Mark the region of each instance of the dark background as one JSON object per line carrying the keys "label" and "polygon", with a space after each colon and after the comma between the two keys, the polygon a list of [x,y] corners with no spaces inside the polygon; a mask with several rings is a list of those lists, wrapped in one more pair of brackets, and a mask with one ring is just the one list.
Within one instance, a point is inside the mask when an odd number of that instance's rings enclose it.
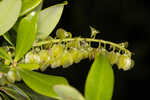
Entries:
{"label": "dark background", "polygon": [[[150,3],[145,0],[67,0],[69,4],[65,6],[65,8],[62,16],[52,35],[56,34],[55,33],[56,29],[60,28],[64,28],[68,31],[72,32],[73,36],[79,36],[86,37],[90,36],[89,32],[90,34],[89,24],[102,32],[97,37],[97,38],[106,40],[111,41],[117,43],[128,41],[129,43],[129,50],[135,54],[132,58],[135,62],[134,68],[128,71],[118,70],[116,66],[113,66],[115,77],[115,82],[114,91],[113,95],[112,100],[137,100],[135,99],[144,100],[149,100],[150,90],[150,81],[149,83],[150,75],[150,62],[149,58],[150,54],[150,26]],[[74,64],[68,68],[65,69],[61,68],[51,69],[49,68],[44,72],[49,74],[58,75],[66,77],[70,84],[76,88],[84,94],[84,87],[86,78],[91,65],[93,61],[90,61],[86,59],[77,64]],[[44,0],[44,4],[43,8],[45,8],[58,3],[62,2],[64,0]]]}
{"label": "dark background", "polygon": [[[128,71],[124,71],[118,70],[116,66],[113,66],[115,77],[115,83],[114,92],[112,100],[136,100],[137,98],[140,100],[149,100],[150,90],[150,81],[149,83],[150,75],[150,62],[149,58],[150,54],[150,26],[150,3],[145,0],[67,0],[70,4],[66,5],[61,19],[56,28],[53,32],[54,35],[56,29],[62,27],[68,31],[72,32],[73,36],[81,36],[86,37],[90,36],[90,32],[89,25],[90,25],[101,31],[97,38],[107,40],[118,43],[128,41],[129,43],[129,49],[134,53],[133,58],[135,62],[134,68]],[[49,69],[45,71],[45,73],[63,76],[67,78],[70,84],[79,90],[84,94],[84,88],[85,80],[91,65],[93,61],[86,60],[82,60],[79,64],[74,64],[66,69],[59,68],[55,69]],[[64,0],[44,0],[44,8],[61,2]]]}
{"label": "dark background", "polygon": [[[150,48],[149,44],[150,40],[150,10],[149,3],[144,0],[68,0],[69,4],[65,8],[61,19],[54,31],[58,28],[62,27],[68,31],[72,32],[73,36],[81,36],[85,37],[89,36],[90,31],[89,26],[90,25],[101,31],[101,33],[98,38],[107,40],[112,41],[118,43],[128,41],[129,43],[129,50],[136,54],[132,57],[135,61],[135,65],[133,69],[128,71],[124,71],[118,70],[114,65],[115,81],[115,85],[114,92],[112,100],[134,100],[137,98],[141,100],[148,100],[150,88],[150,81],[149,83],[150,73],[149,52]],[[79,64],[75,64],[70,67],[66,69],[62,69],[60,68],[46,71],[46,73],[60,75],[65,76],[69,80],[70,84],[77,88],[83,93],[85,81],[88,71],[93,61],[86,60],[82,60]],[[63,1],[61,0],[45,0],[44,7],[47,7],[54,4]]]}

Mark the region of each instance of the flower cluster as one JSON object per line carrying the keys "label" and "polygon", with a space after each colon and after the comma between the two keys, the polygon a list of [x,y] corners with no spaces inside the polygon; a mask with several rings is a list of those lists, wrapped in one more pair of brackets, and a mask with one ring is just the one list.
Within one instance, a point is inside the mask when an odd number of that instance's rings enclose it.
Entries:
{"label": "flower cluster", "polygon": [[[118,44],[108,41],[96,39],[95,38],[98,31],[91,27],[91,38],[82,38],[78,37],[72,38],[72,34],[70,32],[66,32],[66,31],[62,29],[58,29],[56,33],[56,38],[50,38],[46,41],[36,42],[33,46],[33,47],[25,56],[19,63],[22,64],[37,64],[41,67],[38,68],[42,71],[46,70],[47,67],[56,68],[62,66],[63,68],[67,68],[68,67],[74,63],[79,63],[81,60],[86,59],[90,59],[90,60],[94,59],[98,56],[101,55],[105,56],[112,65],[116,64],[118,67],[118,69],[128,70],[132,68],[134,66],[134,62],[131,58],[131,54],[132,55],[130,51],[126,49],[127,47],[127,42]],[[20,81],[21,79],[19,74],[16,70],[16,63],[12,63],[9,70],[8,71],[0,81],[0,84],[5,84],[5,81],[1,81],[2,79],[11,82]],[[8,60],[5,60],[4,63],[8,65],[11,63],[6,61]],[[92,46],[92,44],[98,44],[98,46]],[[12,58],[14,54],[15,53],[11,53]]]}
{"label": "flower cluster", "polygon": [[[53,43],[52,45],[45,49],[39,49],[39,47],[37,47],[37,48],[32,50],[26,54],[24,61],[26,63],[34,64],[35,63],[40,65],[40,68],[43,72],[49,65],[51,68],[55,68],[61,66],[64,68],[66,68],[74,63],[78,63],[79,62],[83,59],[88,59],[86,58],[92,59],[96,58],[99,55],[103,55],[107,57],[111,65],[115,64],[119,66],[117,67],[120,69],[127,70],[133,67],[134,63],[135,62],[131,59],[131,55],[130,52],[126,51],[123,52],[125,53],[121,53],[121,50],[117,51],[115,49],[111,50],[107,50],[106,47],[102,46],[100,42],[99,45],[97,48],[95,48],[91,46],[91,42],[85,40],[81,38],[75,38],[73,41],[72,39],[64,42],[65,41],[56,42],[58,43]],[[123,48],[122,46],[120,49]],[[95,38],[94,40],[96,40]],[[101,42],[103,42],[102,40]],[[111,46],[113,46],[112,44]],[[36,49],[38,48],[38,50]]]}

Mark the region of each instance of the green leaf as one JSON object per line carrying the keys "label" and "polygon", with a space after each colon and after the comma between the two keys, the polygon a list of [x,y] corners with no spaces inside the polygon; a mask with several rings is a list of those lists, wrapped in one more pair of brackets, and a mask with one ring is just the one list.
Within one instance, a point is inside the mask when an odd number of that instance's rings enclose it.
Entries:
{"label": "green leaf", "polygon": [[58,98],[58,97],[54,91],[53,90],[53,86],[57,84],[65,84],[67,85],[68,83],[65,78],[51,75],[47,75],[36,72],[31,71],[26,69],[20,69],[19,71],[21,76],[23,80],[27,85],[28,86],[36,92],[38,93],[49,97]]}
{"label": "green leaf", "polygon": [[31,100],[55,100],[57,99],[53,99],[49,97],[42,95],[41,95],[36,92],[35,92],[28,87],[23,83],[16,83],[17,86],[23,90],[26,94],[30,96]]}
{"label": "green leaf", "polygon": [[21,68],[31,70],[35,70],[39,69],[40,66],[37,64],[18,64],[18,67]]}
{"label": "green leaf", "polygon": [[68,4],[66,3],[68,2],[63,2],[65,3],[58,4],[45,9],[40,12],[38,22],[38,28],[37,39],[45,39],[53,30],[56,26],[60,19],[63,11],[64,5]]}
{"label": "green leaf", "polygon": [[[7,32],[4,34],[3,35],[4,39],[11,45],[13,46],[17,43],[16,42],[17,33],[13,28],[11,29]],[[13,27],[17,25],[15,23],[15,25]],[[19,21],[15,22],[18,23],[18,22]],[[19,20],[19,19],[18,18],[18,20]]]}
{"label": "green leaf", "polygon": [[34,9],[39,5],[41,5],[39,4],[43,1],[41,0],[22,0],[22,7],[21,11],[20,16],[22,16],[30,12]]}
{"label": "green leaf", "polygon": [[[43,4],[43,2],[41,2],[37,7],[32,10],[33,13],[34,11],[38,13],[41,11]],[[19,24],[19,23],[23,17],[22,15],[21,17],[19,17],[17,21],[13,27],[14,30],[17,31]],[[33,0],[31,0],[31,1],[32,1]]]}
{"label": "green leaf", "polygon": [[10,100],[8,96],[5,94],[1,92],[0,93],[0,100]]}
{"label": "green leaf", "polygon": [[0,3],[0,35],[1,35],[7,32],[15,23],[16,22],[20,12],[21,8],[21,0],[2,0]]}
{"label": "green leaf", "polygon": [[35,11],[40,12],[43,6],[43,1],[34,9],[32,10]]}
{"label": "green leaf", "polygon": [[94,62],[90,70],[86,81],[85,90],[85,96],[86,100],[111,100],[111,99],[113,92],[114,80],[114,76],[112,67],[109,63],[109,62],[106,58],[106,57],[101,55],[97,57]]}
{"label": "green leaf", "polygon": [[61,100],[85,100],[81,93],[79,91],[72,87],[67,85],[55,85],[54,88],[54,90],[59,97],[61,97]]}
{"label": "green leaf", "polygon": [[34,41],[36,37],[37,29],[37,15],[39,15],[35,12],[31,12],[29,15],[22,19],[20,23],[18,28],[17,37],[16,48],[15,61],[17,61],[22,57],[23,57],[26,52],[31,48]]}
{"label": "green leaf", "polygon": [[9,66],[5,65],[1,65],[0,63],[0,72],[2,72],[7,73],[9,70],[10,69]]}
{"label": "green leaf", "polygon": [[0,47],[0,58],[4,58],[3,59],[11,61],[11,56],[9,55],[8,54],[6,50],[2,47]]}
{"label": "green leaf", "polygon": [[8,31],[7,33],[3,34],[4,39],[11,45],[13,45],[10,34],[9,33]]}
{"label": "green leaf", "polygon": [[7,86],[0,87],[0,91],[1,90],[11,97],[12,98],[16,100],[31,100],[27,94],[18,87],[16,85],[10,84]]}
{"label": "green leaf", "polygon": [[[15,32],[16,34],[20,23],[20,22],[24,17],[19,17],[17,21],[12,28]],[[13,33],[12,32],[12,34],[13,34]]]}

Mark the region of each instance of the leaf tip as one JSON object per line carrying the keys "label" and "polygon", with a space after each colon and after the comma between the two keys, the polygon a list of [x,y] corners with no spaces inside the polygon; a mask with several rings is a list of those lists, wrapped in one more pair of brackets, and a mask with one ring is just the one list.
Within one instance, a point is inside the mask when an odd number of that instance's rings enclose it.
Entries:
{"label": "leaf tip", "polygon": [[68,5],[68,1],[63,1],[63,3],[61,4]]}

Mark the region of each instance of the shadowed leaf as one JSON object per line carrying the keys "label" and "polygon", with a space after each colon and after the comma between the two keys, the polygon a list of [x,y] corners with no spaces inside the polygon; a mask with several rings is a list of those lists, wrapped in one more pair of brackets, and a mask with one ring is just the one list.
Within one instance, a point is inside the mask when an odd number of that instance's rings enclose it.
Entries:
{"label": "shadowed leaf", "polygon": [[0,72],[2,72],[7,73],[9,70],[10,69],[8,65],[4,65],[0,64]]}
{"label": "shadowed leaf", "polygon": [[2,47],[0,47],[0,58],[4,58],[3,59],[11,61],[11,56],[9,55],[8,54],[6,50]]}
{"label": "shadowed leaf", "polygon": [[25,92],[15,85],[11,84],[10,84],[7,86],[0,87],[0,91],[1,90],[11,97],[12,98],[16,100],[31,100],[27,94]]}
{"label": "shadowed leaf", "polygon": [[56,92],[59,97],[61,97],[61,100],[85,100],[81,93],[79,91],[72,87],[67,85],[55,85],[54,88],[55,93]]}

